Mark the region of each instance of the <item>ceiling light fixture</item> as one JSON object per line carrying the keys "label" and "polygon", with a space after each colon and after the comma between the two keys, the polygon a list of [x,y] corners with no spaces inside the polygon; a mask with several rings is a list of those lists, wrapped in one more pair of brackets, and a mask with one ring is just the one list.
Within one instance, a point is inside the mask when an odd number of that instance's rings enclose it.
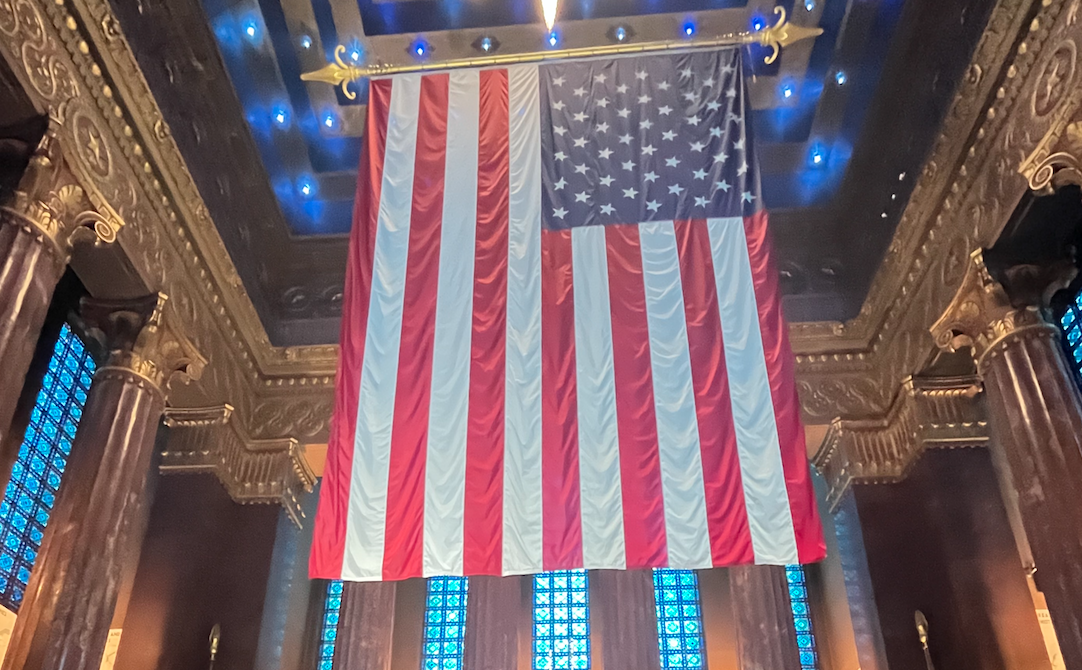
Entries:
{"label": "ceiling light fixture", "polygon": [[418,38],[409,46],[409,51],[416,59],[423,59],[427,58],[432,50],[432,46],[422,38]]}
{"label": "ceiling light fixture", "polygon": [[312,39],[307,35],[302,35],[300,39],[300,43],[302,48],[307,49],[311,48],[312,44]]}
{"label": "ceiling light fixture", "polygon": [[559,43],[559,36],[557,30],[551,30],[548,35],[547,40],[550,47],[556,47]]}
{"label": "ceiling light fixture", "polygon": [[488,54],[496,52],[501,45],[500,41],[495,37],[487,35],[482,35],[471,44],[473,48],[483,53]]}
{"label": "ceiling light fixture", "polygon": [[682,31],[686,37],[690,37],[694,35],[696,31],[696,25],[694,21],[688,20],[683,24]]}
{"label": "ceiling light fixture", "polygon": [[792,97],[794,90],[792,84],[788,83],[784,83],[781,89],[782,96],[787,99]]}
{"label": "ceiling light fixture", "polygon": [[481,50],[487,53],[492,51],[493,47],[493,42],[491,38],[487,37],[483,37],[481,40],[480,45]]}
{"label": "ceiling light fixture", "polygon": [[840,70],[835,73],[835,80],[838,86],[844,86],[847,82],[847,76],[845,72]]}
{"label": "ceiling light fixture", "polygon": [[806,11],[811,12],[815,9],[816,5],[815,0],[805,0],[804,4]]}
{"label": "ceiling light fixture", "polygon": [[554,26],[558,3],[559,0],[541,0],[544,19],[548,30],[551,32]]}
{"label": "ceiling light fixture", "polygon": [[616,41],[621,43],[626,41],[628,36],[627,29],[622,26],[618,26],[614,31],[614,37]]}
{"label": "ceiling light fixture", "polygon": [[335,117],[332,113],[328,113],[324,115],[323,123],[326,128],[332,129],[336,126],[336,121]]}
{"label": "ceiling light fixture", "polygon": [[823,152],[821,148],[817,146],[812,148],[810,155],[810,160],[813,166],[819,166],[823,165],[825,161],[825,157]]}

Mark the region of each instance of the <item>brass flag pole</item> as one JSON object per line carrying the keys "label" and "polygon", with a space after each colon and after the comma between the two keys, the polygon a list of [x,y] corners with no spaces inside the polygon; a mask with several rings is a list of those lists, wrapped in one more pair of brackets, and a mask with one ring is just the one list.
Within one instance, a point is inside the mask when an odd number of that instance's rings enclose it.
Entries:
{"label": "brass flag pole", "polygon": [[347,99],[354,100],[357,94],[349,89],[349,84],[365,78],[424,71],[435,71],[504,65],[520,63],[666,51],[687,50],[751,44],[759,44],[772,49],[772,53],[764,59],[767,64],[773,63],[784,46],[822,34],[823,28],[794,25],[789,21],[784,8],[778,5],[773,11],[779,17],[775,24],[755,32],[736,32],[693,41],[677,40],[605,45],[601,46],[495,55],[486,57],[455,59],[440,62],[393,65],[378,63],[367,65],[351,65],[342,60],[346,48],[340,44],[335,50],[335,61],[318,70],[301,74],[301,80],[327,83],[341,88]]}

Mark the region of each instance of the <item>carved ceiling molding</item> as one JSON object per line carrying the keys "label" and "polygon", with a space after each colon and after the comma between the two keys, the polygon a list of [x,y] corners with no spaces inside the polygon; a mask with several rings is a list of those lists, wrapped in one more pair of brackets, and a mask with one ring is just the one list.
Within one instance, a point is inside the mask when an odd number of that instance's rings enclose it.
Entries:
{"label": "carved ceiling molding", "polygon": [[219,479],[233,500],[241,504],[260,503],[276,503],[283,507],[297,526],[301,527],[306,517],[299,500],[303,493],[311,491],[315,483],[315,475],[305,456],[303,447],[294,438],[252,439],[233,418],[233,409],[229,404],[202,408],[168,408],[164,420],[170,431],[166,450],[161,453],[160,471],[164,473],[212,473]]}
{"label": "carved ceiling molding", "polygon": [[828,484],[827,503],[832,512],[850,485],[857,483],[892,483],[904,479],[921,454],[928,448],[952,448],[985,446],[988,440],[987,425],[980,394],[980,382],[976,376],[961,377],[909,377],[902,384],[889,410],[883,416],[865,419],[834,419],[813,462]]}
{"label": "carved ceiling molding", "polygon": [[[115,169],[96,186],[126,224],[117,241],[149,288],[170,294],[181,317],[192,327],[194,344],[211,360],[201,381],[172,396],[173,405],[196,407],[229,402],[235,406],[238,420],[255,437],[290,437],[313,442],[327,434],[337,346],[273,348],[144,79],[107,0],[0,0],[0,50],[40,109],[79,113],[96,131]],[[860,314],[848,323],[794,324],[791,331],[804,413],[810,421],[824,422],[839,416],[874,416],[888,410],[897,381],[919,370],[933,346],[927,328],[936,320],[960,283],[969,251],[992,242],[1028,185],[1018,171],[1020,163],[1078,107],[1076,56],[1078,0],[998,0],[935,145]],[[1066,48],[1071,56],[1070,68],[1053,67],[1052,61]]]}
{"label": "carved ceiling molding", "polygon": [[992,246],[1030,184],[1024,173],[1034,153],[1050,152],[1077,112],[1081,96],[1077,43],[1082,37],[1078,0],[1042,0],[1035,2],[998,1],[922,174],[858,317],[844,324],[794,324],[793,342],[798,358],[798,381],[805,416],[813,421],[844,417],[869,417],[888,410],[897,380],[920,371],[935,347],[928,330],[953,298],[964,277],[972,250]]}

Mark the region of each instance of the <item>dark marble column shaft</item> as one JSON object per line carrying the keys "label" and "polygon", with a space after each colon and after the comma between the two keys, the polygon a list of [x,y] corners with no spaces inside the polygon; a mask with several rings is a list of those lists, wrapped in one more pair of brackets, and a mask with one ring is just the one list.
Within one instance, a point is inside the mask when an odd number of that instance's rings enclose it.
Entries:
{"label": "dark marble column shaft", "polygon": [[732,603],[737,631],[738,654],[741,670],[800,670],[799,655],[784,566],[753,565],[730,568]]}
{"label": "dark marble column shaft", "polygon": [[1082,508],[1077,491],[1082,490],[1082,399],[1060,344],[1058,330],[1044,319],[1048,299],[1071,282],[1077,271],[1073,259],[1047,258],[1036,264],[1019,264],[990,270],[983,249],[974,250],[957,293],[931,331],[937,346],[950,352],[968,347],[984,385],[992,447],[1005,500],[1017,500],[1021,525],[1032,552],[1037,586],[1044,594],[1061,649],[1063,661],[1069,670],[1082,670]]}
{"label": "dark marble column shaft", "polygon": [[601,646],[604,667],[613,669],[658,670],[660,666],[654,588],[651,570],[618,571],[612,570],[598,570],[591,574],[591,578],[597,582],[597,589],[590,589],[595,597],[591,604],[592,615],[598,623],[602,635]]}
{"label": "dark marble column shaft", "polygon": [[0,381],[0,472],[0,486],[6,483],[17,454],[18,440],[7,439],[16,407],[53,294],[69,260],[73,243],[80,239],[95,239],[102,242],[113,242],[122,222],[110,212],[104,217],[96,211],[81,187],[75,183],[73,175],[65,169],[59,136],[60,127],[58,121],[52,120],[30,158],[27,167],[11,200],[0,207]]}
{"label": "dark marble column shaft", "polygon": [[83,312],[89,332],[98,336],[109,359],[96,372],[73,444],[58,498],[52,514],[11,637],[2,670],[98,670],[120,588],[122,562],[138,528],[155,436],[165,404],[164,383],[174,371],[198,376],[204,362],[185,339],[163,323],[164,296],[150,296],[145,299],[120,303],[85,303]]}
{"label": "dark marble column shaft", "polygon": [[519,651],[519,630],[523,607],[522,578],[515,576],[507,577],[479,576],[470,578],[463,655],[463,670],[514,670],[518,667]]}
{"label": "dark marble column shaft", "polygon": [[[26,377],[40,332],[44,324],[53,292],[65,268],[66,258],[57,256],[55,246],[29,222],[8,209],[0,209],[0,378],[6,381],[0,385],[0,444],[4,443],[22,388],[22,380]],[[14,459],[0,457],[0,462]],[[11,465],[8,461],[5,473],[10,470]]]}
{"label": "dark marble column shaft", "polygon": [[1082,483],[1082,398],[1067,366],[1054,328],[1041,324],[1011,335],[981,360],[994,449],[1000,450],[1009,471],[1004,479],[1012,483],[1017,495],[1020,515],[1037,570],[1035,580],[1046,599],[1067,669],[1082,669],[1082,504],[1078,501]]}
{"label": "dark marble column shaft", "polygon": [[391,664],[396,582],[376,582],[354,583],[348,582],[344,584],[342,606],[338,627],[333,663],[334,670],[390,670]]}

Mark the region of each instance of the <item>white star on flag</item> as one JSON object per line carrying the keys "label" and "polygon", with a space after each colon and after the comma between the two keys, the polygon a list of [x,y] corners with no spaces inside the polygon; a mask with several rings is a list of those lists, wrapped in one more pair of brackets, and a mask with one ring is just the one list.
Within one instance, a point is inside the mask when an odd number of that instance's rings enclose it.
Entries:
{"label": "white star on flag", "polygon": [[678,184],[674,185],[670,185],[668,188],[669,194],[674,194],[679,196],[685,189]]}
{"label": "white star on flag", "polygon": [[603,185],[607,187],[611,185],[615,181],[613,177],[607,175],[601,178],[600,178],[599,182]]}
{"label": "white star on flag", "polygon": [[648,202],[647,201],[646,206],[650,211],[655,213],[659,210],[660,206],[659,202],[655,200],[652,200]]}
{"label": "white star on flag", "polygon": [[637,196],[638,192],[635,188],[630,188],[628,189],[623,189],[623,194],[625,198],[629,198],[633,199]]}
{"label": "white star on flag", "polygon": [[584,192],[580,192],[575,194],[575,202],[588,202],[588,194]]}
{"label": "white star on flag", "polygon": [[616,209],[610,204],[607,203],[600,206],[601,212],[606,215],[611,215]]}

